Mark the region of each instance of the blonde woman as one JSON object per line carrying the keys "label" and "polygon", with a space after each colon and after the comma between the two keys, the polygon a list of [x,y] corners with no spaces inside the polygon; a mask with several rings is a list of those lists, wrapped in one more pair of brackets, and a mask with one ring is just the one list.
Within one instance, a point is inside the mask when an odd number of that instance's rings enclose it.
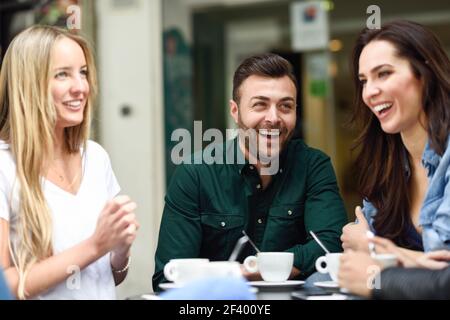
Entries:
{"label": "blonde woman", "polygon": [[84,40],[77,36],[57,28],[42,26],[34,26],[19,34],[12,42],[6,53],[0,75],[0,264],[5,268],[5,276],[11,289],[18,298],[63,299],[115,299],[115,286],[124,280],[129,264],[129,254],[138,226],[134,213],[136,206],[127,196],[116,196],[120,189],[112,170],[108,155],[100,145],[88,140],[91,110],[96,91],[96,74],[92,54]]}

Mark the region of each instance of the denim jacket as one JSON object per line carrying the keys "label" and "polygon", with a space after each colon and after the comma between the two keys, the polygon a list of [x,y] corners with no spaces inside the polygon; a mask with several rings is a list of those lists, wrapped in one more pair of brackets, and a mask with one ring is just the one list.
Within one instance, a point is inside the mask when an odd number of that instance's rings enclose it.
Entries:
{"label": "denim jacket", "polygon": [[[430,251],[442,249],[450,249],[450,150],[449,146],[441,157],[431,148],[429,140],[424,150],[422,157],[422,165],[427,169],[427,173],[429,184],[421,209],[419,222],[422,227],[422,238],[424,251]],[[370,225],[371,231],[375,233],[373,226],[374,218],[378,210],[368,201],[363,201],[363,211],[366,218]],[[407,165],[404,169],[408,175],[410,170]]]}

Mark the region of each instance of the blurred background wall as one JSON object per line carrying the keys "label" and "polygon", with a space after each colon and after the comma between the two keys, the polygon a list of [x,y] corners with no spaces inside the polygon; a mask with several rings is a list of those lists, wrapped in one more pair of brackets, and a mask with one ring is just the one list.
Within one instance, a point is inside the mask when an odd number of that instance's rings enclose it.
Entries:
{"label": "blurred background wall", "polygon": [[128,280],[118,288],[120,298],[151,291],[151,277],[154,266],[153,259],[166,188],[175,167],[170,160],[170,152],[175,143],[170,138],[172,131],[178,128],[192,129],[194,120],[201,120],[203,129],[217,128],[223,131],[234,126],[228,114],[228,101],[231,97],[232,75],[240,61],[251,54],[266,52],[278,53],[292,62],[300,82],[298,120],[296,135],[305,139],[309,145],[321,149],[329,154],[335,167],[340,188],[345,201],[349,219],[353,219],[353,209],[362,202],[355,189],[352,154],[350,148],[356,133],[346,123],[352,108],[352,90],[349,71],[349,58],[355,36],[366,25],[368,5],[376,4],[381,9],[381,23],[398,18],[408,19],[424,24],[435,32],[450,54],[450,2],[446,0],[400,0],[396,1],[340,0],[320,2],[328,19],[327,29],[329,40],[327,46],[316,50],[296,50],[293,45],[292,10],[294,3],[305,1],[271,0],[68,0],[41,1],[0,0],[0,52],[3,56],[11,37],[33,23],[65,25],[67,14],[65,9],[73,3],[82,8],[82,33],[94,44],[100,76],[100,94],[94,122],[93,138],[101,143],[110,154],[114,169],[125,194],[129,194],[139,205],[137,215],[142,224],[136,244],[133,248],[133,260]]}

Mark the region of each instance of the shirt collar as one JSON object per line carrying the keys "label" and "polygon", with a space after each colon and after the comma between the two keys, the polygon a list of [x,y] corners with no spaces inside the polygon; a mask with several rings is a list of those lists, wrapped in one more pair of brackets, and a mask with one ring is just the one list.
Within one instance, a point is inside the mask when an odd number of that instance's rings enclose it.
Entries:
{"label": "shirt collar", "polygon": [[232,159],[233,163],[236,167],[240,174],[241,173],[242,173],[243,168],[249,164],[248,160],[246,159],[239,146],[238,138],[236,136],[234,139],[228,140],[226,142],[226,159]]}
{"label": "shirt collar", "polygon": [[[233,158],[235,165],[239,171],[239,175],[243,173],[245,168],[251,165],[248,160],[243,153],[239,146],[238,137],[234,137],[236,138],[227,141],[226,149],[227,157]],[[292,141],[289,141],[283,151],[281,152],[280,157],[279,169],[277,174],[282,173],[284,169],[284,166],[286,161],[289,145]]]}
{"label": "shirt collar", "polygon": [[[429,174],[435,173],[434,172],[438,166],[442,158],[431,146],[430,139],[429,139],[426,144],[422,157],[422,165],[428,170]],[[447,144],[448,142],[448,138],[447,138]]]}

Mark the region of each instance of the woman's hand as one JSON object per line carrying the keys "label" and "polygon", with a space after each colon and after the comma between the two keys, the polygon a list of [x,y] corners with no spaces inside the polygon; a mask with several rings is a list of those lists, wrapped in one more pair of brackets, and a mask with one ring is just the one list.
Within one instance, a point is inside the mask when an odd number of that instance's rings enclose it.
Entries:
{"label": "woman's hand", "polygon": [[338,282],[340,287],[346,289],[355,294],[366,297],[370,297],[372,289],[374,285],[374,279],[376,285],[376,278],[381,270],[382,268],[377,261],[370,257],[368,253],[361,251],[357,252],[350,249],[343,253],[340,259],[340,265],[338,275]]}
{"label": "woman's hand", "polygon": [[118,255],[122,256],[127,254],[131,245],[136,237],[136,232],[139,227],[134,212],[137,206],[128,196],[118,196],[106,204],[98,219],[96,229],[92,237],[93,242],[100,254],[103,255],[112,250]]}
{"label": "woman's hand", "polygon": [[136,219],[136,216],[133,212],[124,217],[123,221],[127,226],[123,232],[121,239],[124,239],[118,246],[113,249],[113,254],[119,256],[128,257],[130,254],[130,250],[131,246],[135,240],[137,235],[137,231],[140,226]]}
{"label": "woman's hand", "polygon": [[400,265],[404,267],[418,267],[417,261],[419,257],[423,256],[423,252],[414,251],[402,248],[394,244],[391,240],[384,238],[376,236],[368,240],[375,245],[375,250],[377,254],[384,253],[388,253],[395,254],[397,257]]}
{"label": "woman's hand", "polygon": [[355,209],[355,214],[358,221],[357,223],[350,223],[345,226],[344,225],[342,237],[341,235],[342,246],[345,251],[350,249],[356,251],[360,251],[369,252],[368,244],[367,231],[370,231],[369,225],[360,207],[358,205]]}
{"label": "woman's hand", "polygon": [[449,266],[450,256],[450,251],[448,250],[438,250],[440,251],[436,251],[428,252],[423,255],[417,259],[417,263],[419,267],[421,267],[431,269],[441,269],[445,268]]}

